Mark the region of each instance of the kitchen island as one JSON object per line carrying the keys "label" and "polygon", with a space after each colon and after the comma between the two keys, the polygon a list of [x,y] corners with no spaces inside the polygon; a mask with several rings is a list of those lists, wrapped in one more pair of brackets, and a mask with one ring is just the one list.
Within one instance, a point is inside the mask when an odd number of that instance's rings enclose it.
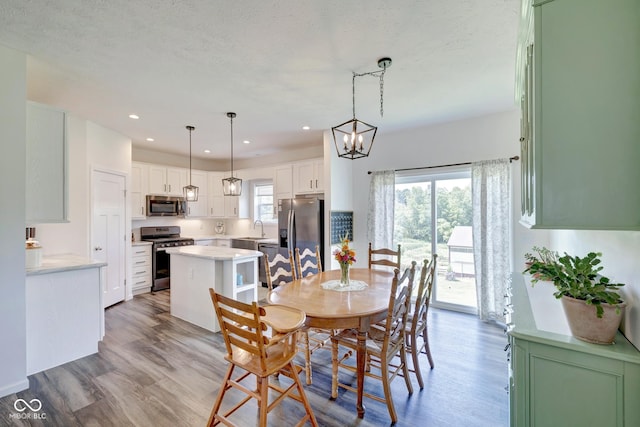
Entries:
{"label": "kitchen island", "polygon": [[238,300],[249,303],[258,299],[258,263],[262,253],[258,251],[211,246],[182,246],[184,247],[168,248],[167,252],[171,257],[170,262],[171,267],[170,272],[171,294],[170,299],[171,315],[182,319],[211,331],[216,332],[220,330],[208,290],[212,288],[223,295]]}

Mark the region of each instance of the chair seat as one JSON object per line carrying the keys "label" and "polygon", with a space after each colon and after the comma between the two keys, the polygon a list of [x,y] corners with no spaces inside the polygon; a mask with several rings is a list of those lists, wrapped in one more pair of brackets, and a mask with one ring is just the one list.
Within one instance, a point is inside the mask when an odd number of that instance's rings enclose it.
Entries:
{"label": "chair seat", "polygon": [[[335,335],[332,339],[336,341],[340,345],[351,349],[356,350],[357,346],[357,330],[351,329],[347,329],[349,330],[344,330]],[[366,341],[366,349],[367,353],[373,356],[380,357],[382,350],[383,340],[378,340],[372,339],[368,337]]]}
{"label": "chair seat", "polygon": [[[261,366],[261,357],[241,349],[235,349],[232,356],[226,355],[225,359],[239,367],[252,373],[261,376],[268,376],[276,373],[290,362],[295,356],[297,352],[296,348],[291,349],[289,345],[279,342],[270,346],[268,345],[266,349],[267,356],[264,371]],[[280,336],[274,335],[271,339],[277,340]]]}

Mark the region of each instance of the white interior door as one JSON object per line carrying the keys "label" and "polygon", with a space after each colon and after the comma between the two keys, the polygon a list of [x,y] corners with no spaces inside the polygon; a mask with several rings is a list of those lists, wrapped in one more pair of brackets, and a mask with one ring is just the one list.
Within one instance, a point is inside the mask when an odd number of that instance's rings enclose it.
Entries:
{"label": "white interior door", "polygon": [[102,269],[103,305],[107,307],[124,300],[125,294],[126,265],[125,240],[125,223],[126,219],[125,210],[125,176],[94,170],[92,175],[93,191],[92,259],[108,263],[106,267]]}

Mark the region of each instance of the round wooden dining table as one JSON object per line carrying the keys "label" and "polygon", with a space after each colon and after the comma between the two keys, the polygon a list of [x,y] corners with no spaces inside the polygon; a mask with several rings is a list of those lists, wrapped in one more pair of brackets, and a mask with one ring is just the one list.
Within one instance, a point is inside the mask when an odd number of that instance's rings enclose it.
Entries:
{"label": "round wooden dining table", "polygon": [[363,268],[351,268],[350,273],[351,280],[357,280],[365,282],[368,286],[361,290],[346,291],[322,288],[322,284],[332,280],[340,280],[341,270],[331,270],[296,280],[288,284],[279,286],[270,292],[266,298],[269,303],[291,307],[304,311],[307,319],[306,325],[313,328],[332,329],[345,329],[350,328],[358,330],[357,353],[357,410],[359,419],[364,417],[365,409],[362,400],[363,394],[366,348],[366,338],[370,325],[385,319],[388,309],[393,272],[389,271]]}

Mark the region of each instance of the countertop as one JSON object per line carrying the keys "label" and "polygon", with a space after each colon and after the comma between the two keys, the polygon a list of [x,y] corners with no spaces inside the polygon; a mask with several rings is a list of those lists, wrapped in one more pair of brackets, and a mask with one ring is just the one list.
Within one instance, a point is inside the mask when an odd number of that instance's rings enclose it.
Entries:
{"label": "countertop", "polygon": [[136,242],[132,242],[132,246],[141,246],[152,245],[153,243],[149,241],[134,241]]}
{"label": "countertop", "polygon": [[549,312],[558,310],[553,303],[554,296],[549,295],[549,305],[532,307],[532,301],[526,289],[525,279],[522,274],[512,274],[513,307],[512,324],[508,333],[515,338],[522,338],[528,341],[550,345],[576,351],[594,354],[613,359],[640,364],[640,352],[618,331],[614,345],[604,345],[588,343],[577,339],[570,335],[563,333],[563,329],[553,332],[550,328],[542,329],[537,325],[534,310],[540,310],[544,309],[547,316],[553,316]]}
{"label": "countertop", "polygon": [[262,252],[250,250],[212,246],[201,246],[195,245],[193,246],[186,246],[170,248],[165,249],[167,253],[209,259],[219,261],[240,261],[240,260],[257,258],[263,256]]}
{"label": "countertop", "polygon": [[[215,235],[209,235],[187,236],[182,236],[192,238],[196,241],[207,240],[228,240],[240,238],[246,238],[249,236],[243,235],[228,235],[219,234]],[[278,238],[262,238],[258,236],[251,236],[250,239],[256,239],[260,243],[278,244]]]}
{"label": "countertop", "polygon": [[91,260],[91,259],[71,254],[62,254],[60,255],[46,256],[42,258],[42,263],[40,267],[30,268],[26,269],[26,276],[39,275],[60,272],[102,267],[107,265],[108,263]]}

